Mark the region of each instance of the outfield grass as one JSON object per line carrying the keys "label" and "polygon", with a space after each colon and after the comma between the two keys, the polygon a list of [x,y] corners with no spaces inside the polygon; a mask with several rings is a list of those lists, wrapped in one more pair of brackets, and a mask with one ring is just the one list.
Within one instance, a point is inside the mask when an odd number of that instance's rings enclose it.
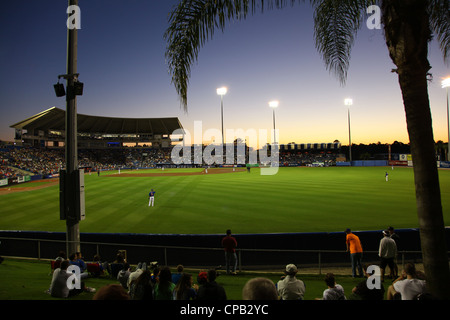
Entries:
{"label": "outfield grass", "polygon": [[[85,175],[86,220],[80,222],[80,232],[199,234],[222,234],[227,227],[237,233],[332,232],[350,227],[354,230],[378,230],[390,225],[400,228],[414,228],[418,226],[412,168],[368,167],[339,167],[317,168],[302,167],[298,168],[280,168],[278,174],[271,176],[259,175],[259,169],[252,168],[251,173],[241,172],[176,176],[164,175],[170,172],[193,172],[189,170],[152,170],[159,176],[141,177],[142,170],[134,171],[135,176],[125,177],[114,173]],[[4,194],[0,194],[0,230],[66,231],[65,221],[59,220],[59,186],[55,185],[42,189]],[[444,218],[447,226],[450,220],[450,170],[439,170]],[[155,207],[148,207],[148,193],[151,188],[156,190]],[[385,171],[389,173],[389,182],[385,181]]]}
{"label": "outfield grass", "polygon": [[[0,300],[62,300],[52,297],[46,293],[50,285],[51,280],[50,267],[50,262],[39,261],[35,260],[26,260],[6,259],[0,266]],[[271,279],[275,284],[280,279],[282,272],[277,273],[261,273],[247,272],[236,276],[226,275],[221,275],[217,278],[217,282],[224,287],[228,300],[242,300],[242,289],[247,281],[255,277],[265,277]],[[304,281],[306,287],[305,300],[311,300],[322,297],[323,292],[326,288],[324,281],[324,275],[299,275],[296,277]],[[357,278],[353,278],[349,276],[342,276],[336,275],[336,281],[343,286],[347,297],[351,299],[351,289],[363,279]],[[86,286],[98,289],[109,284],[118,284],[118,281],[107,276],[103,276],[98,278],[89,278],[85,281]],[[70,298],[70,300],[92,300],[94,293],[90,293],[84,292],[77,296]],[[200,270],[186,270],[186,272],[191,273],[195,278]]]}

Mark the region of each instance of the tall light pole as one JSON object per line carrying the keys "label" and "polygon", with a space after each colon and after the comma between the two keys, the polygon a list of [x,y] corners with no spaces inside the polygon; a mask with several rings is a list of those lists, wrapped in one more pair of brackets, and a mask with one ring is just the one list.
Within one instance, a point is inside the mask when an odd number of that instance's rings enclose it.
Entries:
{"label": "tall light pole", "polygon": [[344,102],[345,104],[348,108],[348,122],[349,140],[349,158],[350,162],[352,161],[351,142],[351,133],[350,116],[350,106],[354,105],[353,104],[353,100],[350,98],[346,98]]}
{"label": "tall light pole", "polygon": [[447,157],[447,161],[450,161],[450,121],[449,102],[449,92],[448,88],[450,87],[450,76],[442,81],[442,88],[444,88],[446,89],[447,101],[447,118],[448,136],[448,142],[447,146],[448,150]]}
{"label": "tall light pole", "polygon": [[[77,130],[77,106],[76,95],[82,95],[83,88],[83,84],[78,81],[77,64],[77,30],[80,24],[80,17],[79,13],[78,0],[68,0],[67,41],[67,74],[58,76],[58,82],[55,86],[55,92],[58,97],[66,96],[65,131],[65,156],[66,168],[60,172],[60,220],[66,220],[66,244],[68,253],[72,253],[80,251],[80,241],[79,222],[84,219],[84,182],[83,171],[78,169]],[[63,85],[59,83],[61,77],[67,80],[66,91]]]}
{"label": "tall light pole", "polygon": [[274,137],[274,144],[278,143],[277,142],[276,140],[276,136],[275,115],[275,110],[279,105],[279,101],[274,100],[269,102],[269,106],[273,109],[273,121]]}
{"label": "tall light pole", "polygon": [[222,88],[217,88],[216,93],[221,96],[221,121],[222,139],[222,147],[224,147],[224,136],[223,119],[223,97],[227,92],[227,87],[220,87]]}

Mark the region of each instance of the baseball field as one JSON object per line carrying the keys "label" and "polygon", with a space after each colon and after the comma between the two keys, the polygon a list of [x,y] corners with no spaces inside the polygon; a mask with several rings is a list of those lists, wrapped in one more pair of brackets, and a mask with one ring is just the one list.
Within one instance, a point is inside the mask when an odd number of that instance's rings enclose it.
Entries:
{"label": "baseball field", "polygon": [[[353,230],[379,230],[391,225],[398,229],[419,227],[416,211],[413,170],[405,167],[299,167],[282,168],[274,175],[261,175],[258,168],[252,168],[249,174],[245,169],[209,169],[207,174],[203,169],[160,169],[108,172],[85,174],[85,207],[86,219],[80,222],[80,232],[117,233],[200,234],[222,234],[228,227],[237,233],[335,232],[349,227]],[[43,180],[0,189],[0,230],[66,231],[65,222],[59,219],[59,186],[57,180]],[[450,222],[450,170],[439,170],[444,219],[447,226]],[[154,207],[148,207],[148,194],[151,189],[156,190]],[[389,175],[389,182],[385,178],[386,171]]]}

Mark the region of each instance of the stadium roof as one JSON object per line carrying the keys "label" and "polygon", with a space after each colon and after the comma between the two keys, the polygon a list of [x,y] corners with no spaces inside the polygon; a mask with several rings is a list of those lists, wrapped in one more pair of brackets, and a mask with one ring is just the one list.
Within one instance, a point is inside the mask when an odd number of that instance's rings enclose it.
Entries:
{"label": "stadium roof", "polygon": [[[177,117],[167,118],[122,118],[106,117],[77,114],[77,131],[80,133],[105,134],[151,134],[156,135],[161,134],[171,134],[177,129],[182,129],[182,125]],[[54,107],[52,107],[24,120],[10,126],[12,128],[29,130],[41,130],[46,131],[50,130],[61,131],[65,131],[65,110]]]}

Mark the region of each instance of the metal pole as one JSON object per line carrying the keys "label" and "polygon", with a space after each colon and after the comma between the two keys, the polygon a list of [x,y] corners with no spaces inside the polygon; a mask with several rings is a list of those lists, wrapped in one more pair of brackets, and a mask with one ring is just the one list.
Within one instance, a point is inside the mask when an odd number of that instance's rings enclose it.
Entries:
{"label": "metal pole", "polygon": [[321,258],[321,253],[319,250],[318,255],[319,271],[319,275],[323,274],[322,273],[322,269]]}
{"label": "metal pole", "polygon": [[164,258],[165,264],[167,267],[168,263],[167,249],[168,248],[164,247]]}
{"label": "metal pole", "polygon": [[450,119],[449,102],[449,91],[447,86],[446,90],[447,96],[447,117],[448,135],[448,140],[447,147],[448,151],[447,156],[447,161],[450,161]]}
{"label": "metal pole", "polygon": [[222,149],[224,146],[224,136],[223,121],[223,95],[221,95],[221,119],[222,135]]}
{"label": "metal pole", "polygon": [[350,119],[350,110],[348,107],[348,122],[349,138],[349,156],[350,162],[352,161],[352,157],[351,146],[352,142],[351,144],[351,136]]}
{"label": "metal pole", "polygon": [[[68,28],[67,37],[67,73],[66,112],[65,156],[66,166],[66,181],[65,190],[67,202],[67,213],[66,222],[68,254],[80,251],[79,221],[77,217],[76,210],[79,206],[76,202],[78,197],[71,196],[79,192],[75,189],[75,180],[77,177],[76,172],[78,168],[77,143],[77,111],[76,96],[74,88],[75,76],[77,72],[77,28]],[[78,6],[78,0],[69,0],[69,6],[73,5]]]}
{"label": "metal pole", "polygon": [[276,144],[276,133],[275,129],[276,131],[275,124],[275,107],[273,110],[273,117],[274,133],[274,144]]}
{"label": "metal pole", "polygon": [[241,264],[242,259],[241,250],[238,250],[238,254],[239,252],[238,257],[239,267],[239,271],[242,271],[242,262]]}

